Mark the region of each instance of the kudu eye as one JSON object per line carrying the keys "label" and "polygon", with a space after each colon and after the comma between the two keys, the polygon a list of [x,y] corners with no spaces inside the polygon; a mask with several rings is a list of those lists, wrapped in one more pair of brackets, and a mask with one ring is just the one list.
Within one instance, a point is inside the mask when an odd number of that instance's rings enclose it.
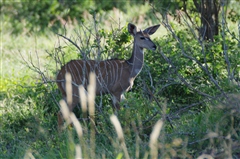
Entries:
{"label": "kudu eye", "polygon": [[[145,33],[141,31],[137,33],[137,29],[134,24],[128,23],[128,32],[134,36],[131,58],[127,60],[122,60],[114,59],[101,61],[97,60],[72,60],[63,66],[59,72],[57,76],[56,82],[61,92],[64,99],[67,99],[69,109],[72,111],[79,101],[78,94],[78,86],[82,86],[83,94],[87,87],[88,82],[91,84],[92,78],[96,80],[96,86],[95,95],[111,94],[114,112],[120,109],[120,102],[123,97],[123,93],[126,92],[133,86],[134,80],[141,71],[144,64],[144,54],[143,49],[156,50],[156,46],[151,40],[149,36],[155,32],[158,29],[159,25],[153,26],[146,29]],[[58,127],[62,130],[64,122],[62,111],[58,111]],[[74,89],[68,93],[66,92],[67,90],[65,83],[70,83]],[[71,74],[68,76],[72,76],[72,81],[68,81],[65,77],[66,73]],[[72,97],[72,102],[68,102],[67,94]],[[94,72],[97,76],[91,77]]]}

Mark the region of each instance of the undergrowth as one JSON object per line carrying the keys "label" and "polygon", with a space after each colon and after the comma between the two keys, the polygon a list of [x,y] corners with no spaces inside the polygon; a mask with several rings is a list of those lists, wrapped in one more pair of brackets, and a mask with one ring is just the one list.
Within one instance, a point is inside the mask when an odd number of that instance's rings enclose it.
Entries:
{"label": "undergrowth", "polygon": [[[240,146],[240,118],[239,75],[239,50],[237,40],[227,33],[225,42],[220,35],[214,42],[199,43],[198,39],[194,39],[187,29],[177,29],[173,32],[165,32],[168,28],[163,25],[166,36],[157,36],[153,39],[158,45],[158,51],[145,51],[145,64],[141,73],[135,82],[133,89],[126,94],[126,100],[121,103],[122,108],[115,117],[111,105],[110,96],[96,97],[94,116],[89,112],[83,112],[80,105],[74,111],[75,115],[71,114],[70,118],[73,126],[66,125],[60,134],[57,125],[57,113],[63,105],[59,103],[61,96],[54,82],[56,73],[60,67],[59,62],[65,63],[72,59],[83,58],[81,51],[93,54],[87,54],[87,58],[95,58],[99,48],[102,52],[100,59],[115,58],[127,59],[131,51],[131,38],[128,34],[125,25],[116,29],[106,29],[98,28],[100,31],[97,38],[95,27],[88,33],[87,27],[94,27],[93,23],[83,24],[67,33],[63,31],[63,34],[74,40],[83,50],[79,50],[66,40],[50,32],[46,32],[47,36],[23,35],[15,37],[5,32],[3,36],[5,46],[2,62],[3,66],[1,74],[0,85],[0,158],[75,158],[79,157],[88,158],[142,158],[159,158],[196,158],[200,156],[211,157],[210,155],[221,158],[239,158]],[[228,52],[231,65],[235,73],[234,80],[229,78],[227,67],[223,54],[223,44],[228,44]],[[82,44],[78,35],[85,35],[85,40]],[[180,39],[175,39],[172,35],[176,35]],[[178,25],[172,24],[176,29]],[[206,72],[206,66],[210,66]],[[184,47],[180,45],[179,40]]]}

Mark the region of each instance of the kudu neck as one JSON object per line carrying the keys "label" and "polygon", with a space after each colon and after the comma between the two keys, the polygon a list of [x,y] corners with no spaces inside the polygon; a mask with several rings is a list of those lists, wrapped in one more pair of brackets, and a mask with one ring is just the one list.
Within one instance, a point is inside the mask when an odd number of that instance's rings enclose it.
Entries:
{"label": "kudu neck", "polygon": [[131,76],[133,77],[137,76],[140,72],[143,66],[144,60],[144,53],[143,48],[139,47],[135,42],[134,40],[134,42],[133,49],[131,57],[126,62],[130,65],[131,65],[132,70],[131,71]]}

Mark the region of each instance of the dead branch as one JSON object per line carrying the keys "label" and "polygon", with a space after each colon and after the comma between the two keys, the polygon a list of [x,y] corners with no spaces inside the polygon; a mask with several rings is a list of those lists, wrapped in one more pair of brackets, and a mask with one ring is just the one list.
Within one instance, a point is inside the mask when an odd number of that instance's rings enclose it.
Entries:
{"label": "dead branch", "polygon": [[[50,85],[46,85],[49,87],[50,90],[50,86],[53,87],[53,85],[52,84],[56,82],[54,81],[49,81],[42,70],[41,71],[40,65],[40,61],[37,51],[35,51],[35,52],[37,59],[37,65],[34,64],[31,53],[29,57],[30,61],[29,62],[25,59],[20,51],[19,52],[21,57],[27,67],[31,70],[39,74],[41,77],[43,81],[42,85],[43,84],[49,83],[52,85],[48,86]],[[53,93],[51,91],[51,95],[54,101],[59,108],[60,108],[59,102],[57,100]]]}

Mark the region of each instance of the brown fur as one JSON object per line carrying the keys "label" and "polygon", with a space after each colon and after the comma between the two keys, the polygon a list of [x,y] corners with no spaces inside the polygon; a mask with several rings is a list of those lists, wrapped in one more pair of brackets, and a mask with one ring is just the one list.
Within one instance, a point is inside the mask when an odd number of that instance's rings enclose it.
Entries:
{"label": "brown fur", "polygon": [[[154,50],[156,49],[156,45],[155,45],[148,36],[151,35],[158,29],[159,25],[153,26],[148,28],[143,31],[136,32],[138,31],[135,25],[129,23],[128,28],[129,33],[133,35],[134,39],[134,44],[132,53],[132,57],[128,60],[121,60],[115,59],[102,61],[90,60],[72,60],[62,67],[57,76],[57,81],[58,87],[62,93],[64,99],[66,99],[65,82],[65,75],[67,72],[71,74],[72,78],[72,89],[73,95],[72,104],[68,106],[71,112],[79,101],[78,86],[82,84],[85,89],[89,83],[89,73],[94,72],[96,76],[96,95],[105,94],[111,94],[113,99],[113,107],[119,109],[120,109],[119,102],[120,102],[124,92],[128,91],[133,85],[134,80],[140,72],[143,66],[144,61],[144,57],[143,48]],[[63,121],[60,111],[58,117],[58,121],[59,125],[63,125]]]}

